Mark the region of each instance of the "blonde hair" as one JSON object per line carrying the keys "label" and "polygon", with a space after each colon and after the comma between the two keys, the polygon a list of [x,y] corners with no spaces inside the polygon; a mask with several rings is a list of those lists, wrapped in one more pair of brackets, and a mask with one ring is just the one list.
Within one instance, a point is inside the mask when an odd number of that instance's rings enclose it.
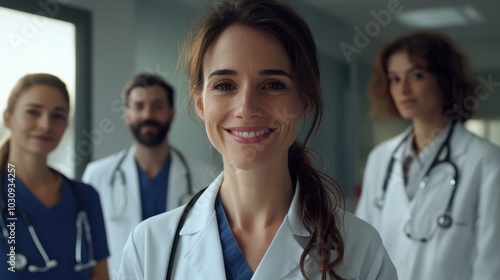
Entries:
{"label": "blonde hair", "polygon": [[[7,106],[3,114],[13,114],[16,105],[18,100],[23,93],[29,88],[36,85],[45,85],[53,87],[59,90],[67,103],[69,108],[69,94],[67,89],[66,84],[57,77],[53,75],[44,73],[27,74],[20,79],[19,79],[12,90],[8,98]],[[6,168],[9,155],[10,140],[10,136],[6,136],[2,141],[0,145],[0,169],[2,173]]]}

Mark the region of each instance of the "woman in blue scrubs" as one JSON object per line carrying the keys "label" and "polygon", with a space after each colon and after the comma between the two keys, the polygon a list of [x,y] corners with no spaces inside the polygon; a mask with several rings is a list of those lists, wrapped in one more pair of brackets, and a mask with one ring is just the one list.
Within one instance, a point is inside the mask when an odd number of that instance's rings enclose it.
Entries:
{"label": "woman in blue scrubs", "polygon": [[[266,0],[234,0],[218,2],[203,16],[185,44],[184,55],[188,72],[190,95],[198,115],[203,122],[210,142],[222,156],[224,171],[199,197],[192,207],[182,207],[146,220],[134,229],[124,248],[120,273],[122,279],[171,279],[201,279],[267,280],[272,279],[397,279],[395,269],[376,231],[371,226],[343,210],[341,191],[333,180],[316,169],[309,154],[308,143],[321,120],[323,105],[315,43],[307,24],[289,7],[276,1]],[[188,215],[178,234],[175,230],[184,213]],[[307,134],[302,142],[298,136],[302,129]],[[300,126],[309,117],[311,127]]]}
{"label": "woman in blue scrubs", "polygon": [[69,107],[69,95],[65,84],[58,78],[49,74],[29,74],[20,79],[10,94],[6,109],[3,115],[5,125],[12,133],[0,147],[1,183],[1,196],[0,205],[2,209],[0,248],[0,279],[86,279],[109,279],[106,259],[109,255],[102,213],[98,195],[91,186],[69,179],[47,165],[47,157],[58,145],[68,125]]}

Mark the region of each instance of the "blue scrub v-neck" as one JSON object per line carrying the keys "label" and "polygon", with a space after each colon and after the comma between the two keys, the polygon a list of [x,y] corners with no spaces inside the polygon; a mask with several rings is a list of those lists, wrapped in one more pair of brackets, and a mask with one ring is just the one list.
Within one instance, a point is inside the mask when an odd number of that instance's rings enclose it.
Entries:
{"label": "blue scrub v-neck", "polygon": [[225,267],[226,277],[227,280],[249,280],[253,277],[253,272],[245,258],[231,230],[219,196],[217,196],[214,207],[216,211],[219,232],[223,254]]}
{"label": "blue scrub v-neck", "polygon": [[143,220],[156,215],[163,213],[167,210],[167,202],[169,174],[171,162],[171,157],[169,155],[157,176],[151,179],[141,168],[137,161],[135,161],[139,178],[141,200],[142,216]]}

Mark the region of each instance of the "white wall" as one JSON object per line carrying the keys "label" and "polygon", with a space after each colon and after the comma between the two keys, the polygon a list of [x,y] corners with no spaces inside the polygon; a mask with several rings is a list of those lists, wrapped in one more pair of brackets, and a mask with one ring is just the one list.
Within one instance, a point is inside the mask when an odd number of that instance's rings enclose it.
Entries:
{"label": "white wall", "polygon": [[[135,20],[136,16],[135,5],[135,0],[107,0],[103,1],[91,0],[73,0],[67,1],[69,6],[85,9],[92,12],[92,48],[91,52],[92,60],[91,64],[92,82],[92,97],[91,107],[92,129],[90,133],[93,137],[93,153],[93,159],[97,159],[110,154],[129,145],[130,141],[130,134],[123,122],[121,116],[121,109],[116,103],[119,99],[124,84],[134,71],[135,63]],[[102,129],[103,125],[107,129]]]}
{"label": "white wall", "polygon": [[209,144],[202,124],[189,116],[186,102],[187,88],[184,73],[178,68],[179,46],[183,39],[188,26],[197,12],[196,8],[172,1],[164,2],[162,1],[146,0],[137,2],[137,27],[136,42],[137,52],[135,58],[135,72],[153,72],[163,77],[174,87],[175,95],[176,116],[169,135],[169,140],[171,144],[179,149],[189,157],[198,159],[208,162],[210,158],[209,152]]}

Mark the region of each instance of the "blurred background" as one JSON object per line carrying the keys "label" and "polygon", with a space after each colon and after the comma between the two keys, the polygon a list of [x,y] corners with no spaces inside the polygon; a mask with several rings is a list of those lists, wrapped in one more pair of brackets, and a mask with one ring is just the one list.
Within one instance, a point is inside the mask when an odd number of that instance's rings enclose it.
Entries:
{"label": "blurred background", "polygon": [[[166,79],[175,87],[177,113],[170,135],[170,142],[188,156],[209,162],[216,162],[201,124],[190,117],[185,99],[186,91],[186,79],[177,65],[179,45],[189,25],[197,16],[199,9],[214,4],[207,0],[42,0],[38,1],[16,0],[0,0],[0,108],[3,112],[8,95],[15,82],[26,73],[47,72],[57,75],[67,83],[72,94],[72,113],[70,126],[60,146],[50,159],[53,166],[69,176],[79,178],[88,162],[118,151],[130,145],[132,140],[128,129],[123,122],[120,94],[124,84],[132,75],[141,72],[157,73]],[[347,209],[353,210],[362,185],[362,176],[367,155],[375,145],[401,132],[408,124],[403,121],[374,121],[369,118],[369,106],[366,90],[370,77],[373,57],[380,46],[402,33],[418,29],[440,30],[452,37],[470,59],[472,69],[482,88],[482,94],[468,105],[476,109],[475,116],[465,124],[468,129],[500,145],[500,18],[497,14],[500,9],[500,2],[481,0],[476,1],[454,0],[290,0],[285,2],[291,4],[308,22],[313,32],[319,51],[322,82],[326,103],[325,114],[322,125],[312,144],[318,154],[317,165],[337,181],[345,193]],[[0,122],[0,137],[7,133]]]}

